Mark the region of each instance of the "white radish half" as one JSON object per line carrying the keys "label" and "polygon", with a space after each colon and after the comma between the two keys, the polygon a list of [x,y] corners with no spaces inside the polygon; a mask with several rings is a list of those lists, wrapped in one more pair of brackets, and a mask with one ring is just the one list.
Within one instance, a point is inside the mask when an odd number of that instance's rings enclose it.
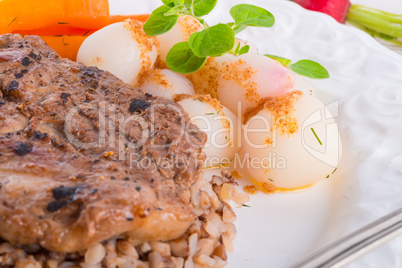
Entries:
{"label": "white radish half", "polygon": [[87,66],[95,66],[101,69],[109,71],[127,83],[133,86],[137,85],[140,76],[144,74],[149,69],[153,67],[157,57],[158,43],[154,37],[147,36],[143,30],[143,23],[135,20],[126,20],[126,21],[109,25],[94,33],[85,39],[78,52],[77,61],[82,63]]}
{"label": "white radish half", "polygon": [[209,94],[214,98],[218,98],[217,92],[218,86],[218,75],[223,63],[232,59],[236,59],[235,55],[228,53],[222,56],[218,57],[209,57],[205,65],[201,69],[196,72],[185,75],[191,81],[194,86],[195,92],[198,94]]}
{"label": "white radish half", "polygon": [[271,100],[269,104],[250,117],[244,127],[244,134],[242,139],[241,160],[247,159],[248,169],[250,175],[264,191],[269,192],[278,189],[296,189],[308,186],[332,174],[339,162],[342,152],[340,138],[336,122],[324,105],[316,97],[297,91],[289,93],[282,97]]}
{"label": "white radish half", "polygon": [[299,90],[303,92],[304,94],[316,96],[316,93],[314,88],[312,84],[304,77],[300,75],[295,73],[294,76],[294,85],[291,91],[294,90]]}
{"label": "white radish half", "polygon": [[[218,84],[218,75],[223,63],[236,58],[235,54],[227,53],[219,57],[209,57],[205,65],[201,69],[196,72],[186,75],[187,78],[193,83],[195,90],[197,94],[210,94],[213,98],[218,98],[217,92]],[[236,49],[238,44],[242,47],[246,45],[250,45],[249,53],[258,53],[257,47],[249,42],[241,39],[236,39],[233,49],[234,50]]]}
{"label": "white radish half", "polygon": [[239,140],[239,125],[237,116],[225,107],[220,104],[218,100],[212,98],[208,95],[195,95],[197,96],[188,97],[179,101],[178,102],[189,115],[192,123],[196,125],[201,130],[207,134],[207,141],[203,150],[206,155],[206,160],[204,163],[204,167],[215,167],[228,164],[234,159],[235,155],[240,149],[238,146]]}
{"label": "white radish half", "polygon": [[151,71],[150,71],[144,79],[145,80],[140,87],[141,90],[145,92],[153,95],[167,98],[173,101],[175,94],[184,94],[193,95],[195,94],[193,85],[188,79],[183,76],[172,71],[167,69],[156,69]]}
{"label": "white radish half", "polygon": [[225,62],[219,72],[217,94],[219,99],[223,105],[229,108],[232,112],[237,113],[238,103],[242,103],[240,110],[242,114],[248,109],[257,106],[258,102],[263,98],[280,96],[289,91],[294,86],[293,72],[282,65],[277,61],[260,54],[250,54],[248,53],[229,60]]}

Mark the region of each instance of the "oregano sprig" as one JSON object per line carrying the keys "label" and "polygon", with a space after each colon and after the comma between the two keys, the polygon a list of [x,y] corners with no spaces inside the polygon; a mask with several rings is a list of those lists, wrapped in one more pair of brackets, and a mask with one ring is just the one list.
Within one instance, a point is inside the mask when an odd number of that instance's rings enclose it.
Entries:
{"label": "oregano sprig", "polygon": [[238,51],[232,52],[235,42],[235,34],[248,27],[269,27],[273,26],[275,20],[273,15],[265,9],[255,6],[247,4],[243,4],[237,5],[230,9],[230,13],[235,22],[225,24],[221,23],[211,26],[208,25],[202,17],[210,13],[217,4],[217,0],[162,0],[164,5],[154,10],[144,26],[144,31],[151,36],[156,36],[167,32],[175,25],[181,16],[191,16],[200,22],[204,27],[203,31],[196,32],[191,35],[188,42],[183,42],[176,45],[167,53],[166,64],[171,70],[181,73],[190,73],[198,70],[205,64],[207,57],[216,57],[221,56],[229,52],[240,55],[248,52],[249,46],[239,47]]}
{"label": "oregano sprig", "polygon": [[[168,53],[166,59],[167,66],[173,71],[180,73],[186,74],[194,72],[200,69],[206,62],[209,57],[217,57],[229,53],[239,56],[249,52],[250,47],[247,45],[241,47],[240,42],[235,49],[235,35],[248,27],[272,27],[275,22],[274,16],[268,11],[260,7],[248,4],[240,4],[235,6],[230,9],[230,14],[234,21],[225,24],[221,23],[211,26],[208,25],[202,17],[209,14],[217,4],[217,0],[162,0],[163,5],[153,11],[150,17],[144,25],[144,30],[148,35],[153,36],[164,34],[174,27],[181,16],[190,16],[197,20],[204,26],[203,30],[193,33],[190,37],[188,42],[181,42],[172,47]],[[266,56],[275,59],[295,72],[310,78],[321,79],[329,77],[328,71],[318,63],[310,60],[302,60],[292,64],[291,60],[282,57],[266,54]]]}

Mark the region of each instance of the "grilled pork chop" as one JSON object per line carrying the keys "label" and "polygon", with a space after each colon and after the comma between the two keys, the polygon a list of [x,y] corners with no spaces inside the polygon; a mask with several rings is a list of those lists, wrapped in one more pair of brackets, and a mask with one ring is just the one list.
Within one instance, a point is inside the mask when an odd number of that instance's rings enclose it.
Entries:
{"label": "grilled pork chop", "polygon": [[72,252],[87,248],[92,244],[120,234],[125,234],[140,240],[169,240],[181,236],[194,221],[196,215],[189,201],[191,187],[200,173],[203,157],[201,151],[206,139],[205,134],[192,125],[180,106],[168,100],[151,96],[129,86],[110,73],[61,58],[38,37],[7,34],[0,37],[0,236],[11,243],[26,244],[36,243],[49,250],[64,252]]}

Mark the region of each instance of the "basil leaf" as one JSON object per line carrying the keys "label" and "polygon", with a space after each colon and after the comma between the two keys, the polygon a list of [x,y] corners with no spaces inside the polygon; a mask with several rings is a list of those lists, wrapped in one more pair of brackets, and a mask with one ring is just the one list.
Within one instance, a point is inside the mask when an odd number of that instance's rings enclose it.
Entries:
{"label": "basil leaf", "polygon": [[238,53],[239,56],[245,54],[249,52],[250,46],[248,45],[246,45],[242,47]]}
{"label": "basil leaf", "polygon": [[275,60],[279,61],[282,65],[286,66],[292,63],[293,62],[289,59],[283,57],[267,54],[263,54],[266,56]]}
{"label": "basil leaf", "polygon": [[185,74],[192,73],[198,70],[206,63],[207,57],[199,57],[195,55],[187,42],[182,42],[173,46],[171,50],[168,52],[166,60],[167,66],[173,71],[179,73]]}
{"label": "basil leaf", "polygon": [[215,7],[217,3],[217,0],[194,0],[193,3],[193,9],[194,15],[199,17],[202,16],[209,14]]}
{"label": "basil leaf", "polygon": [[183,5],[184,4],[184,0],[174,0],[175,7],[177,5]]}
{"label": "basil leaf", "polygon": [[329,78],[330,76],[328,72],[323,66],[318,63],[314,61],[308,60],[301,60],[291,65],[290,64],[289,68],[296,73],[297,73],[306,77],[314,79],[322,79]]}
{"label": "basil leaf", "polygon": [[273,15],[268,11],[262,8],[253,5],[245,4],[240,4],[231,8],[230,13],[232,17],[233,17],[235,21],[235,25],[240,26],[267,27],[271,27],[274,25],[275,19]]}
{"label": "basil leaf", "polygon": [[167,6],[161,6],[153,11],[151,15],[144,25],[144,30],[149,36],[153,36],[160,35],[168,31],[173,27],[174,27],[177,22],[179,17],[178,15],[173,15],[167,16],[163,15],[168,12],[171,8]]}
{"label": "basil leaf", "polygon": [[198,57],[216,56],[220,56],[230,51],[234,46],[235,40],[235,36],[234,32],[231,27],[225,24],[217,24],[217,25],[207,28],[202,31],[193,33],[190,37],[189,42],[189,46]]}

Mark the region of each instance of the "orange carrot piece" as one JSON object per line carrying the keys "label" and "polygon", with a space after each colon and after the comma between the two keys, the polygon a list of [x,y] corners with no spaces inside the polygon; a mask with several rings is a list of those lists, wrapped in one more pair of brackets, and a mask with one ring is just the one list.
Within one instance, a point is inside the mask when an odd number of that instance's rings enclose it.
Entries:
{"label": "orange carrot piece", "polygon": [[57,52],[60,56],[64,58],[68,58],[75,61],[76,59],[77,53],[83,41],[85,40],[86,36],[40,36],[47,44]]}
{"label": "orange carrot piece", "polygon": [[[90,29],[86,28],[72,27],[69,25],[58,24],[56,25],[52,25],[47,27],[28,30],[14,30],[13,33],[19,33],[25,35],[41,35],[45,36],[58,35],[80,35],[87,36],[99,29]],[[108,24],[124,21],[126,19],[132,19],[144,22],[150,17],[147,13],[142,15],[112,15],[110,16]]]}
{"label": "orange carrot piece", "polygon": [[148,14],[141,14],[137,15],[111,15],[110,18],[110,23],[114,23],[123,21],[127,19],[131,19],[136,20],[143,22],[144,22],[148,19],[150,15]]}
{"label": "orange carrot piece", "polygon": [[[18,33],[24,35],[38,35],[52,48],[58,53],[61,57],[68,58],[75,61],[79,48],[84,40],[88,36],[94,32],[99,29],[86,29],[82,28],[72,27],[68,25],[57,25],[29,30],[15,30],[14,33]],[[138,20],[144,22],[148,19],[149,15],[114,15],[109,17],[109,21],[108,24],[124,21],[126,19],[133,19]]]}
{"label": "orange carrot piece", "polygon": [[33,0],[28,1],[24,0],[0,0],[0,33],[9,33],[18,30],[29,30],[48,27],[54,25],[67,25],[72,27],[76,27],[90,29],[99,29],[109,24],[110,19],[109,14],[109,7],[108,0]]}
{"label": "orange carrot piece", "polygon": [[30,30],[14,30],[13,33],[18,33],[24,35],[41,35],[48,36],[57,35],[55,36],[64,35],[88,36],[94,32],[99,29],[87,29],[75,27],[73,27],[66,25],[52,25],[52,26],[41,28],[34,29]]}

